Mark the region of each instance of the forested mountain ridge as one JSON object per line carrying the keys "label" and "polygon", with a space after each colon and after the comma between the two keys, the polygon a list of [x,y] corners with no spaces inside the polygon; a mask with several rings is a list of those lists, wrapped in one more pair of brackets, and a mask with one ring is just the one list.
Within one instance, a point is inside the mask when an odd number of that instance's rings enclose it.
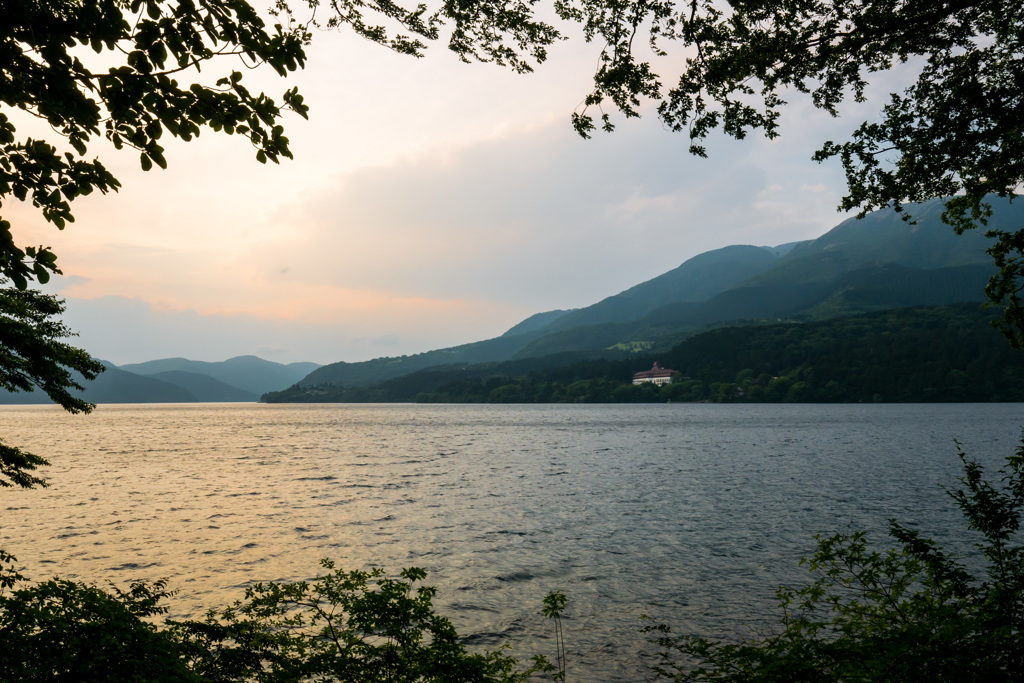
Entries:
{"label": "forested mountain ridge", "polygon": [[[665,348],[706,327],[744,320],[819,319],[891,308],[984,300],[984,287],[995,268],[986,250],[992,241],[979,231],[957,235],[941,221],[941,202],[937,200],[906,207],[917,222],[906,222],[893,210],[875,212],[862,219],[850,218],[816,240],[797,243],[772,266],[701,302],[671,301],[628,324],[618,323],[562,332],[553,330],[518,352],[519,358],[566,351],[592,351],[615,344]],[[993,198],[993,228],[1024,223],[1024,203]],[[565,315],[555,323],[561,325],[572,316]]]}
{"label": "forested mountain ridge", "polygon": [[[490,403],[707,401],[720,402],[855,402],[1024,401],[1024,351],[1013,350],[990,324],[995,317],[993,310],[970,303],[944,306],[897,309],[821,321],[768,324],[721,328],[695,335],[665,353],[618,360],[598,359],[579,362],[558,362],[554,358],[432,368],[375,385],[348,389],[299,387],[263,397],[270,402],[471,402]],[[681,373],[676,382],[663,386],[630,384],[634,372],[650,368],[655,359]]]}
{"label": "forested mountain ridge", "polygon": [[[599,338],[588,333],[583,328],[599,323],[615,326],[620,324],[620,318],[633,321],[671,301],[701,301],[769,267],[792,247],[792,243],[775,247],[732,246],[695,256],[674,270],[583,309],[549,311],[532,315],[496,338],[402,357],[386,357],[360,362],[339,362],[323,366],[301,380],[300,385],[362,386],[425,369],[449,364],[495,362],[537,355],[523,350],[543,337],[569,332],[569,336],[582,334],[587,341],[581,345],[588,351],[601,350],[614,344],[632,328],[624,327],[611,331],[601,330]],[[562,344],[551,353],[573,352],[574,344]],[[594,345],[597,338],[608,343]]]}
{"label": "forested mountain ridge", "polygon": [[[761,286],[777,282],[828,282],[842,274],[874,264],[894,264],[921,269],[933,269],[972,265],[992,266],[992,259],[985,251],[992,243],[983,230],[975,230],[959,235],[941,221],[943,205],[939,199],[905,206],[905,214],[912,216],[916,222],[907,222],[901,214],[890,209],[872,212],[861,219],[849,218],[817,239],[799,244],[786,255],[771,270],[753,277],[745,285]],[[1024,202],[1010,203],[1007,199],[991,197],[993,215],[989,222],[991,228],[1006,228],[1024,223]]]}
{"label": "forested mountain ridge", "polygon": [[[980,230],[958,235],[941,221],[942,202],[934,200],[904,208],[916,221],[908,222],[891,209],[874,212],[862,219],[848,219],[815,240],[772,247],[734,246],[699,254],[673,270],[585,308],[566,311],[552,311],[531,316],[498,338],[399,358],[382,358],[360,363],[337,363],[325,366],[299,381],[298,385],[364,386],[432,367],[455,364],[498,362],[560,354],[561,358],[616,357],[642,350],[665,350],[706,328],[744,321],[823,319],[892,308],[984,300],[984,286],[995,270],[986,251],[991,242]],[[994,198],[990,226],[1007,228],[1024,222],[1024,203]]]}
{"label": "forested mountain ridge", "polygon": [[706,301],[719,294],[778,264],[782,257],[772,249],[745,245],[733,245],[697,255],[670,271],[585,308],[570,311],[549,323],[544,329],[547,334],[573,328],[605,323],[620,323],[638,320],[655,310],[669,303],[697,303]]}
{"label": "forested mountain ridge", "polygon": [[[536,340],[568,330],[577,330],[596,323],[608,323],[612,325],[641,318],[644,313],[672,301],[701,301],[767,268],[781,257],[773,249],[748,246],[732,246],[698,255],[667,273],[583,309],[550,311],[533,315],[493,339],[401,357],[388,357],[354,363],[340,362],[324,366],[301,380],[300,385],[309,386],[329,384],[337,386],[359,386],[381,381],[431,367],[460,363],[495,362],[538,355],[527,351]],[[627,329],[588,337],[585,344],[562,344],[550,353],[601,350],[616,343]],[[790,245],[779,248],[784,252]]]}

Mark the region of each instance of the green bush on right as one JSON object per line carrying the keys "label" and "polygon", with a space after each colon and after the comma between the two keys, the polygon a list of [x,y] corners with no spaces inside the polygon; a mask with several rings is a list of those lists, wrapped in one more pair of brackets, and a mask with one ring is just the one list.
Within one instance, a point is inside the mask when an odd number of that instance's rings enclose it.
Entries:
{"label": "green bush on right", "polygon": [[1024,504],[1024,442],[1007,460],[996,483],[985,479],[983,468],[956,445],[964,470],[960,489],[947,491],[959,508],[969,529],[978,533],[983,569],[973,575],[968,566],[916,531],[890,520],[889,536],[897,543],[886,551],[873,550],[863,532],[818,536],[817,552],[803,560],[815,579],[803,588],[780,587],[778,594],[782,613],[779,633],[759,640],[733,643],[690,635],[677,635],[665,624],[651,624],[643,628],[660,648],[653,670],[658,679],[715,683],[966,682],[993,683],[1024,680],[1024,548],[1020,539],[1021,509]]}

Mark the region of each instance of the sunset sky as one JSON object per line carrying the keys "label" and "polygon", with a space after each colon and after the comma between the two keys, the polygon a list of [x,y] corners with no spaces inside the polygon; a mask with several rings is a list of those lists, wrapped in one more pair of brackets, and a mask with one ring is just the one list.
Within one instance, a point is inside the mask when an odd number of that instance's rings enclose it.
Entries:
{"label": "sunset sky", "polygon": [[[137,154],[90,147],[124,183],[118,195],[84,197],[75,204],[76,222],[60,233],[26,206],[3,207],[22,243],[48,244],[59,254],[65,275],[48,288],[68,299],[67,321],[93,355],[119,364],[173,356],[212,361],[249,353],[279,362],[357,360],[405,354],[493,337],[535,312],[585,306],[666,271],[701,252],[731,244],[773,245],[819,236],[845,218],[836,212],[844,182],[839,164],[817,165],[809,157],[825,138],[839,140],[878,108],[878,101],[854,107],[838,122],[810,107],[807,97],[794,95],[778,140],[711,138],[709,161],[688,156],[686,136],[666,132],[651,112],[641,120],[619,121],[618,132],[583,141],[572,129],[569,116],[586,94],[599,49],[578,39],[555,46],[548,62],[526,77],[492,65],[463,64],[439,45],[423,59],[404,57],[340,32],[316,34],[306,70],[291,78],[311,108],[309,122],[290,114],[284,122],[296,160],[261,167],[246,140],[207,132],[191,144],[167,143],[168,170],[140,171]],[[277,97],[287,83],[272,76],[249,72],[245,77]]]}

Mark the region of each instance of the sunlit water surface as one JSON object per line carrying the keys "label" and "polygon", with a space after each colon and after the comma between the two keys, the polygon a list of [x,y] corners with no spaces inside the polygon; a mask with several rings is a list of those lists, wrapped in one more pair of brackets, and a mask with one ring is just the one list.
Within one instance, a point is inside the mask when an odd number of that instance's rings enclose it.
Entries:
{"label": "sunlit water surface", "polygon": [[515,655],[553,654],[550,625],[539,615],[541,599],[550,590],[561,589],[570,599],[565,628],[572,681],[646,681],[645,641],[636,621],[643,612],[680,630],[733,638],[773,624],[776,586],[805,580],[797,561],[813,549],[815,533],[867,528],[882,542],[887,518],[895,517],[961,549],[971,544],[939,483],[954,485],[960,469],[953,441],[957,437],[967,452],[995,468],[1019,444],[1024,405],[828,405],[457,406],[192,404],[101,406],[90,416],[69,416],[52,407],[0,408],[0,438],[52,459],[49,490],[0,490],[0,546],[15,554],[31,577],[63,576],[102,584],[166,577],[179,593],[171,604],[174,616],[194,615],[232,601],[252,581],[305,579],[317,574],[319,558],[330,557],[346,568],[422,566],[439,591],[436,603],[475,647],[510,643]]}

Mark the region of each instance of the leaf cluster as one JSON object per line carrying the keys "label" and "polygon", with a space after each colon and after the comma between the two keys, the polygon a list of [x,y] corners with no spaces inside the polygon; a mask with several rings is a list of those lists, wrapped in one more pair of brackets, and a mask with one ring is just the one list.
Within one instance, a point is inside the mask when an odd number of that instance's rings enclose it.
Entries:
{"label": "leaf cluster", "polygon": [[126,592],[112,587],[110,593],[97,587],[59,578],[32,584],[13,569],[14,558],[0,550],[0,643],[0,678],[12,681],[87,681],[116,683],[123,681],[186,682],[195,680],[179,656],[175,643],[151,623],[151,618],[167,612],[163,602],[169,595],[163,582],[132,584]]}
{"label": "leaf cluster", "polygon": [[[533,72],[533,63],[543,63],[547,57],[547,48],[563,37],[554,27],[534,14],[537,0],[480,0],[472,2],[445,0],[432,9],[422,3],[407,8],[390,0],[329,0],[331,13],[326,23],[327,28],[348,28],[360,36],[399,53],[422,57],[429,41],[439,40],[445,35],[448,49],[464,62],[489,62],[510,68],[519,73]],[[315,7],[319,4],[317,0],[311,0],[310,4]]]}
{"label": "leaf cluster", "polygon": [[[73,413],[89,412],[94,406],[72,394],[71,389],[84,389],[71,372],[76,372],[86,379],[93,379],[105,368],[100,362],[90,357],[88,353],[69,344],[65,340],[74,335],[59,319],[65,305],[59,298],[31,290],[1,288],[0,293],[0,388],[10,391],[31,391],[38,388],[66,410]],[[49,463],[43,458],[0,442],[0,487],[20,486],[27,488],[38,485],[45,486],[44,480],[31,474],[32,470]]]}
{"label": "leaf cluster", "polygon": [[[467,652],[451,622],[432,610],[433,587],[413,585],[427,576],[420,568],[405,568],[397,578],[387,577],[381,569],[345,572],[328,560],[322,561],[327,574],[310,582],[257,584],[247,589],[245,599],[226,611],[209,614],[204,622],[177,622],[174,629],[192,653],[191,668],[205,678],[226,668],[247,669],[243,680],[290,681],[311,680],[334,681],[358,680],[437,681],[520,681],[515,660],[499,651],[477,654]],[[251,666],[238,668],[238,664],[248,661]]]}
{"label": "leaf cluster", "polygon": [[[49,222],[61,229],[74,220],[70,204],[79,196],[116,191],[121,184],[97,158],[88,159],[89,142],[102,135],[118,149],[129,147],[139,152],[141,168],[167,167],[162,140],[165,133],[185,141],[193,140],[205,128],[248,137],[260,162],[292,156],[278,120],[286,108],[306,117],[307,107],[295,89],[286,90],[280,103],[262,93],[252,93],[242,84],[242,72],[233,69],[205,84],[199,79],[202,67],[220,57],[235,56],[248,69],[265,64],[282,76],[303,66],[309,33],[280,7],[281,22],[269,28],[253,7],[242,0],[185,0],[177,3],[160,0],[6,0],[1,4],[4,20],[0,26],[0,102],[5,109],[22,111],[46,122],[68,145],[64,153],[45,140],[19,137],[14,121],[0,110],[0,206],[12,199],[33,204]],[[12,237],[10,223],[0,220],[0,274],[24,290],[29,280],[47,281],[49,273],[59,273],[54,253],[47,247],[20,247]]]}

